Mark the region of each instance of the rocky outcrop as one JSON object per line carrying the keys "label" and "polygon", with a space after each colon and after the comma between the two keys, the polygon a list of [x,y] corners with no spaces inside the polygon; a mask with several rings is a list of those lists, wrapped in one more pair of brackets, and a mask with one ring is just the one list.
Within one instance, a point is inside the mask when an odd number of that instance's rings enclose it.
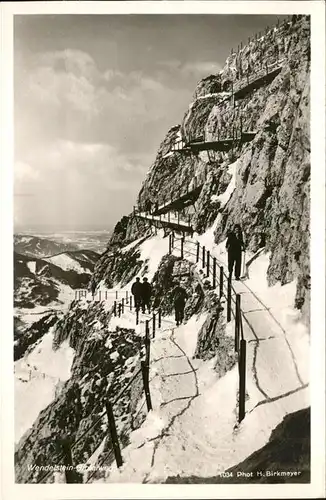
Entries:
{"label": "rocky outcrop", "polygon": [[198,280],[194,274],[194,266],[187,261],[172,255],[166,255],[162,260],[157,271],[154,276],[152,281],[153,291],[153,304],[154,308],[161,308],[163,314],[171,315],[174,311],[173,304],[173,291],[176,284],[180,284],[185,290],[188,296],[185,308],[185,319],[186,319],[197,313],[202,309],[204,302],[204,292]]}
{"label": "rocky outcrop", "polygon": [[110,288],[120,283],[122,287],[132,280],[146,263],[141,259],[141,255],[138,247],[142,240],[140,240],[138,244],[128,250],[128,249],[123,250],[118,248],[117,244],[114,244],[114,252],[111,248],[104,253],[100,259],[94,271],[91,282],[91,286],[103,282],[106,287]]}
{"label": "rocky outcrop", "polygon": [[176,484],[184,483],[197,484],[201,483],[218,484],[231,484],[240,483],[244,484],[257,483],[266,483],[270,484],[285,483],[310,483],[310,407],[296,412],[286,415],[282,422],[272,431],[269,441],[265,446],[255,452],[238,465],[228,469],[224,473],[224,477],[220,475],[213,477],[198,477],[194,476],[188,477],[169,477],[166,482]]}
{"label": "rocky outcrop", "polygon": [[14,361],[19,359],[47,332],[48,332],[51,326],[55,325],[58,320],[58,315],[56,312],[52,312],[44,315],[39,319],[37,320],[31,325],[26,326],[19,318],[15,317],[14,320],[15,325],[14,330]]}
{"label": "rocky outcrop", "polygon": [[208,311],[208,315],[203,325],[199,331],[197,345],[194,357],[206,360],[216,358],[214,369],[218,374],[220,378],[235,365],[236,361],[236,357],[234,353],[234,341],[230,337],[226,336],[225,329],[225,318],[222,313],[223,307],[214,293],[208,293],[206,296],[205,304]]}

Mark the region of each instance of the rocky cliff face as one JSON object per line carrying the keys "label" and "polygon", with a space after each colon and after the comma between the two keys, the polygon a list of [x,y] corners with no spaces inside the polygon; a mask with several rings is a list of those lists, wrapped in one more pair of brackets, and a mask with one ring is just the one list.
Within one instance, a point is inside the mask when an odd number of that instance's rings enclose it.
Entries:
{"label": "rocky cliff face", "polygon": [[[182,208],[182,216],[189,217],[195,231],[202,233],[219,217],[215,232],[216,245],[224,240],[227,232],[235,223],[241,223],[247,247],[253,252],[262,246],[271,254],[268,276],[271,285],[278,281],[284,284],[297,278],[297,292],[295,304],[308,319],[310,288],[309,254],[310,135],[309,130],[310,24],[308,16],[293,16],[291,20],[271,29],[260,38],[256,38],[236,53],[231,54],[219,75],[211,75],[198,83],[193,100],[180,125],[171,129],[161,144],[154,162],[150,169],[138,196],[137,207],[142,209],[149,200],[161,204],[172,197],[176,198],[187,185],[190,190],[195,183],[202,188],[196,202]],[[201,151],[173,151],[173,145],[180,140],[185,144],[197,140],[215,142],[232,139],[232,145],[219,152],[214,147]],[[148,229],[145,222],[133,218],[131,214],[124,230],[124,242],[130,241],[145,234]],[[233,175],[234,188],[226,193]],[[117,231],[110,240],[115,243],[118,237]]]}

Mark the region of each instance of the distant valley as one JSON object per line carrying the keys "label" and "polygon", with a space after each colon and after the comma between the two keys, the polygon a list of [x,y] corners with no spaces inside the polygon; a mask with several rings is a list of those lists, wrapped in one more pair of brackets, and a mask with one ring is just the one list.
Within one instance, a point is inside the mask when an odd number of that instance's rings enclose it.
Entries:
{"label": "distant valley", "polygon": [[81,288],[87,288],[96,263],[100,254],[92,250],[86,249],[81,250],[75,244],[55,241],[50,239],[24,235],[14,235],[14,358],[18,359],[38,341],[56,322],[74,298],[74,290]]}
{"label": "distant valley", "polygon": [[41,257],[46,257],[61,252],[72,250],[92,250],[100,254],[105,251],[110,237],[110,232],[106,230],[95,230],[93,231],[79,231],[33,232],[17,232],[14,236],[14,241],[15,251],[22,254],[27,255]]}

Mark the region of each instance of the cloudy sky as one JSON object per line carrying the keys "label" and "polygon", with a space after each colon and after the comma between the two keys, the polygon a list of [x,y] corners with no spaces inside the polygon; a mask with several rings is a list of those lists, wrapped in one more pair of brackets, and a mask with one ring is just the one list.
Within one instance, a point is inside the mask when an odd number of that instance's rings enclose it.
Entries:
{"label": "cloudy sky", "polygon": [[231,49],[254,34],[277,21],[275,16],[181,15],[62,15],[32,16],[15,16],[14,33],[15,104],[15,223],[16,229],[73,229],[110,229],[122,215],[131,211],[138,191],[160,143],[170,127],[180,123],[191,99],[197,82],[202,78],[220,70]]}

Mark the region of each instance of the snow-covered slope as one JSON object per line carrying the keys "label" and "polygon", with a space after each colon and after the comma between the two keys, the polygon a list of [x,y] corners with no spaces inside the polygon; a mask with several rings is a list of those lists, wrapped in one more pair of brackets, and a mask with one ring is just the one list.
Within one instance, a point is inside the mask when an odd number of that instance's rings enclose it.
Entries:
{"label": "snow-covered slope", "polygon": [[80,274],[86,273],[90,274],[94,271],[94,266],[99,256],[97,253],[89,250],[81,250],[79,251],[69,252],[65,252],[48,257],[43,259],[44,261],[49,262],[59,267],[65,271],[69,271],[73,270]]}
{"label": "snow-covered slope", "polygon": [[41,410],[51,403],[60,389],[60,383],[68,380],[71,374],[71,368],[74,352],[67,342],[63,342],[57,351],[53,351],[53,333],[50,328],[50,331],[44,335],[30,353],[15,362],[14,368],[15,376],[15,439],[17,443],[25,431],[31,427]]}

